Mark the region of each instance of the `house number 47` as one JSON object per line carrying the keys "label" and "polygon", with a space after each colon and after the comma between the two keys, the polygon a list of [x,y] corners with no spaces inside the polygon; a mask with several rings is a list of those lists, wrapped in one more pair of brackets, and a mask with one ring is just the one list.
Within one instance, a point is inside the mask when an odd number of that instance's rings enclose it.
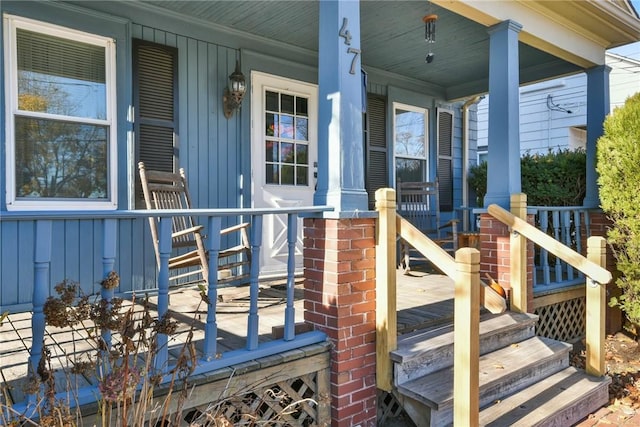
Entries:
{"label": "house number 47", "polygon": [[349,74],[355,74],[356,61],[361,52],[361,50],[357,48],[350,47],[352,37],[350,31],[347,29],[348,25],[348,19],[344,16],[342,26],[339,31],[339,37],[343,37],[345,45],[349,46],[347,49],[347,54],[352,54],[354,55],[352,60],[350,69]]}

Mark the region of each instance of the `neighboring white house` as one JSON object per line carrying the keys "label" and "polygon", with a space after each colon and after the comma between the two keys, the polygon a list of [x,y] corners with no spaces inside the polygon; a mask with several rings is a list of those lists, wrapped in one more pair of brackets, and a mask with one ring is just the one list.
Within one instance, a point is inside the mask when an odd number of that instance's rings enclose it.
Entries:
{"label": "neighboring white house", "polygon": [[[584,73],[524,86],[520,90],[520,140],[521,154],[532,153],[545,153],[551,150],[584,148],[586,143],[586,121],[587,75]],[[606,64],[611,67],[610,78],[610,100],[611,110],[623,104],[630,95],[640,91],[640,60],[631,58],[608,52],[606,56]],[[478,163],[486,159],[488,148],[488,97],[480,101],[477,108],[477,159]]]}

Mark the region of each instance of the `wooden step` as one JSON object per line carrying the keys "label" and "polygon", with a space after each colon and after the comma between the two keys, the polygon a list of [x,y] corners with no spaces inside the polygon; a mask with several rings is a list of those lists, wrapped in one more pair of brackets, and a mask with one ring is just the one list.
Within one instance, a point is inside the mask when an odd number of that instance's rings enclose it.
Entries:
{"label": "wooden step", "polygon": [[[403,335],[398,338],[398,349],[391,353],[391,358],[394,363],[394,380],[397,385],[448,367],[453,363],[453,325],[449,324]],[[500,315],[487,314],[481,317],[480,328],[480,355],[485,354],[505,346],[533,337],[535,333],[535,324],[538,319],[537,315],[508,312]]]}
{"label": "wooden step", "polygon": [[583,371],[573,367],[569,367],[506,398],[494,402],[480,411],[480,426],[519,426],[523,427],[542,426],[548,427],[555,426],[561,427],[575,424],[588,414],[594,412],[608,402],[608,387],[611,381],[611,377],[605,376],[600,378],[589,376]]}
{"label": "wooden step", "polygon": [[[480,357],[480,403],[481,407],[518,391],[544,378],[568,367],[568,354],[572,346],[568,344],[542,337],[533,337],[521,342],[513,344],[484,355]],[[424,416],[429,418],[431,426],[449,425],[452,421],[453,391],[453,367],[446,368],[398,385],[398,393],[426,406],[425,410],[430,412]]]}

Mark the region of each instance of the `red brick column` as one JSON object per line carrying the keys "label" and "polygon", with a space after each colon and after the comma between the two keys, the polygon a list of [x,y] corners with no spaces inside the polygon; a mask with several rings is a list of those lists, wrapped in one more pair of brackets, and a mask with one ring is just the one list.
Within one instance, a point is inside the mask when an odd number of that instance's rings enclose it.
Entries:
{"label": "red brick column", "polygon": [[305,301],[305,321],[314,325],[316,329],[326,333],[333,345],[331,357],[331,402],[333,427],[376,426],[376,379],[375,268],[375,219],[330,219],[308,218],[304,220],[305,234],[304,255]]}
{"label": "red brick column", "polygon": [[[481,262],[480,269],[481,279],[485,281],[485,273],[487,273],[502,285],[505,289],[510,290],[510,234],[507,226],[487,213],[480,214],[480,244]],[[527,312],[533,312],[533,284],[534,250],[533,243],[527,240],[527,281],[528,293]],[[527,215],[527,221],[530,225],[534,223],[534,219],[533,215]]]}

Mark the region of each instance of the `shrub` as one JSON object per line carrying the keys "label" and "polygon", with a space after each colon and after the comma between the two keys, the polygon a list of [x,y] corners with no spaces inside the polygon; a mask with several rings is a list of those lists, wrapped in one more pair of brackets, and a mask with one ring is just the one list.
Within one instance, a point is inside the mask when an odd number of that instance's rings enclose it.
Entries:
{"label": "shrub", "polygon": [[616,283],[622,289],[622,295],[616,299],[612,299],[612,305],[618,305],[626,314],[630,321],[640,324],[640,189],[638,184],[640,176],[640,92],[628,99],[624,105],[616,110],[604,121],[604,134],[597,142],[597,170],[599,174],[598,182],[600,189],[601,206],[613,223],[608,235],[617,263],[617,268],[622,274]]}
{"label": "shrub", "polygon": [[[585,196],[586,182],[586,154],[584,150],[580,149],[575,151],[565,150],[543,154],[526,154],[521,159],[522,192],[527,194],[528,204],[532,206],[572,206],[581,205]],[[478,206],[482,206],[487,184],[487,163],[484,162],[470,169],[469,184],[471,188],[476,193]]]}

